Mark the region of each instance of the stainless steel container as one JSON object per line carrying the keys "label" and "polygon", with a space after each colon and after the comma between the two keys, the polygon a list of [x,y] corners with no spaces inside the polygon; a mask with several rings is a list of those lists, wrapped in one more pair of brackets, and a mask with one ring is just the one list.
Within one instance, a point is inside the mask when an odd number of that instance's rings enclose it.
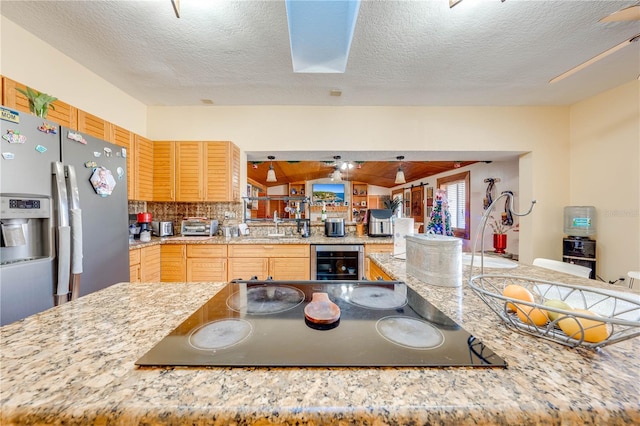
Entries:
{"label": "stainless steel container", "polygon": [[392,222],[392,211],[388,209],[368,209],[368,235],[372,237],[385,237],[393,235]]}
{"label": "stainless steel container", "polygon": [[342,218],[327,218],[325,221],[325,235],[328,237],[345,237],[345,232],[344,219]]}
{"label": "stainless steel container", "polygon": [[174,234],[173,227],[173,222],[167,221],[152,221],[152,225],[153,233],[156,236],[162,237],[167,236],[171,236]]}

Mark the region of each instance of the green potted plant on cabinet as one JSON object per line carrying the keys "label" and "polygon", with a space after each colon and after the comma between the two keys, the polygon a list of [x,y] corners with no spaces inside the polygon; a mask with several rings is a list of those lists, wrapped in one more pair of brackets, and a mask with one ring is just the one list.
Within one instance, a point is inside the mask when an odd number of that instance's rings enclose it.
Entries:
{"label": "green potted plant on cabinet", "polygon": [[29,102],[29,107],[31,112],[41,118],[46,118],[48,113],[49,109],[55,110],[55,108],[52,104],[57,100],[57,98],[44,93],[34,90],[26,86],[26,91],[19,88],[16,88],[19,92],[26,96]]}

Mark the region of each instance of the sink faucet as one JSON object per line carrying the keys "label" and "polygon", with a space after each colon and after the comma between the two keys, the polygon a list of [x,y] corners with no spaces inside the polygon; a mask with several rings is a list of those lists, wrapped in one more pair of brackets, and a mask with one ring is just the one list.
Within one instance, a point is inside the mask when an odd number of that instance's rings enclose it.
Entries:
{"label": "sink faucet", "polygon": [[278,234],[278,224],[281,222],[278,219],[278,214],[277,210],[275,211],[274,211],[273,215],[275,227],[275,233]]}

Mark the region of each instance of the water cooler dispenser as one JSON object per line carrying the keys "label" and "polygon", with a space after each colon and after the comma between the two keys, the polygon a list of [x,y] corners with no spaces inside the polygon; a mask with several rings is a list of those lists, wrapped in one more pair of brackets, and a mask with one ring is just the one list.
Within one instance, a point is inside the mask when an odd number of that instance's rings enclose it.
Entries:
{"label": "water cooler dispenser", "polygon": [[563,241],[563,261],[591,268],[590,279],[596,279],[596,241],[589,238],[596,234],[595,206],[568,206],[564,208],[564,233],[568,236]]}

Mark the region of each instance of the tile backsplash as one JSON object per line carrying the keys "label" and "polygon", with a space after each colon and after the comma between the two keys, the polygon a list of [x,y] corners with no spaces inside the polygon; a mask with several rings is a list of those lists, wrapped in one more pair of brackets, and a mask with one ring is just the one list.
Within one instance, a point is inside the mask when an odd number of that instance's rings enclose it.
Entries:
{"label": "tile backsplash", "polygon": [[129,201],[128,208],[129,215],[133,215],[141,212],[151,212],[153,221],[172,221],[174,225],[174,229],[179,230],[181,222],[185,217],[204,217],[208,219],[217,219],[221,225],[225,219],[237,222],[242,218],[243,203],[226,202],[157,202]]}

